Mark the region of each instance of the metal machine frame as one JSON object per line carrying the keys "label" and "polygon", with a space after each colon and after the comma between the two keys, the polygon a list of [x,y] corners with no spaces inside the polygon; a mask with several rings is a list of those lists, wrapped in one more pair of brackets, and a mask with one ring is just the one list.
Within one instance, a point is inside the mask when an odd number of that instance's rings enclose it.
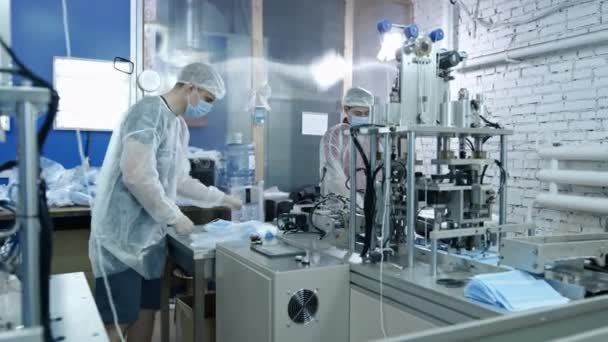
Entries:
{"label": "metal machine frame", "polygon": [[[366,173],[369,181],[370,172],[377,174],[376,164],[383,162],[384,176],[382,189],[369,189],[370,182],[365,192],[383,193],[384,205],[363,209],[368,213],[382,213],[381,224],[374,218],[370,234],[369,219],[367,224],[365,249],[377,252],[377,226],[382,226],[380,253],[384,253],[387,238],[395,240],[393,244],[397,249],[404,232],[406,239],[406,266],[414,268],[416,229],[420,191],[424,190],[424,201],[433,207],[434,215],[432,232],[428,237],[425,230],[425,242],[430,236],[433,259],[432,275],[437,275],[438,239],[452,238],[450,244],[458,248],[472,249],[480,245],[478,236],[486,235],[485,247],[500,241],[505,232],[528,232],[533,229],[528,225],[506,225],[507,199],[506,185],[507,139],[513,132],[487,120],[483,115],[486,111],[483,96],[479,94],[470,100],[468,89],[460,89],[457,101],[451,101],[449,82],[455,78],[451,74],[455,67],[467,58],[466,52],[440,50],[436,43],[443,38],[443,31],[439,29],[420,36],[415,25],[396,25],[387,20],[377,23],[380,33],[392,34],[402,32],[405,38],[395,53],[398,73],[390,94],[390,103],[374,106],[371,115],[373,125],[353,127],[350,148],[350,179],[355,179],[357,171],[356,164],[357,152],[363,152],[354,135],[366,135],[370,141],[367,167],[372,169]],[[422,137],[434,138],[436,142],[436,157],[431,161],[438,172],[420,177],[416,174],[416,141]],[[356,253],[356,189],[351,187],[350,197],[349,252]],[[501,190],[497,196],[491,185],[484,183],[484,176],[488,166],[495,163],[501,168]],[[497,135],[500,139],[500,161],[489,159],[483,143]],[[499,225],[492,224],[492,207],[498,196]],[[399,173],[392,164],[400,163],[405,175],[393,176]],[[403,158],[400,143],[403,138],[408,142]],[[383,146],[383,159],[378,159],[377,153],[379,145]],[[452,150],[452,139],[458,139],[458,150]],[[471,152],[468,158],[465,141],[469,144]],[[449,173],[441,173],[444,167],[448,169]],[[395,225],[394,216],[400,217]],[[369,255],[374,261],[378,256]],[[481,125],[481,119],[487,126]]]}
{"label": "metal machine frame", "polygon": [[24,330],[18,333],[19,336],[0,334],[0,341],[7,340],[14,341],[14,338],[23,337],[25,341],[42,340],[41,317],[41,308],[39,266],[39,255],[40,251],[39,240],[40,225],[39,220],[38,185],[38,178],[39,170],[37,132],[36,121],[40,106],[46,106],[50,100],[50,93],[48,89],[22,86],[20,87],[0,87],[0,106],[6,106],[9,112],[15,111],[18,124],[19,147],[17,159],[19,163],[19,201],[17,211],[17,221],[21,227],[19,231],[20,236],[21,254],[22,315]]}
{"label": "metal machine frame", "polygon": [[[387,127],[364,127],[357,130],[359,134],[370,136],[370,140],[374,141],[379,137],[383,142],[385,151],[389,151],[393,139],[403,137],[407,138],[407,151],[406,170],[415,170],[416,162],[415,153],[416,139],[424,137],[432,137],[437,139],[438,153],[441,149],[440,140],[446,138],[458,138],[473,137],[481,138],[495,136],[500,136],[500,161],[504,168],[507,162],[507,136],[512,134],[513,130],[481,128],[466,128],[431,126],[389,126]],[[499,198],[499,225],[494,225],[465,229],[457,229],[446,231],[435,231],[431,233],[431,240],[435,246],[432,251],[435,261],[437,252],[436,243],[438,239],[479,235],[490,233],[496,234],[498,242],[505,232],[526,232],[532,229],[532,225],[506,225],[507,191],[501,191]],[[407,201],[406,211],[406,249],[408,257],[405,267],[414,267],[415,243],[415,229],[417,213],[416,206],[416,201]],[[351,190],[351,209],[349,249],[350,253],[355,253],[356,229],[356,194],[354,186]],[[406,198],[416,198],[419,188],[416,184],[416,177],[415,172],[408,172],[405,184]],[[354,143],[351,139],[351,178],[356,177],[356,168],[352,166],[355,162],[356,151]],[[384,161],[385,174],[391,174],[391,158],[390,153],[384,153]],[[436,275],[436,261],[432,273]],[[387,186],[384,190],[390,193],[391,189]],[[387,236],[388,232],[384,231],[382,235]],[[464,160],[470,162],[477,162],[472,160]],[[369,154],[373,156],[375,151]]]}

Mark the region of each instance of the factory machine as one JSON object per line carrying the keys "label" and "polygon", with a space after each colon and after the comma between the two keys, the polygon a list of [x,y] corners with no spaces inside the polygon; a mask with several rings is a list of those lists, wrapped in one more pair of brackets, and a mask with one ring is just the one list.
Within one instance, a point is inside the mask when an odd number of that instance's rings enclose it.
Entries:
{"label": "factory machine", "polygon": [[[514,268],[529,272],[545,279],[564,296],[574,300],[603,293],[607,288],[605,253],[608,243],[608,234],[544,237],[534,237],[534,224],[507,224],[507,162],[508,138],[513,132],[490,120],[483,96],[462,88],[451,97],[450,85],[456,68],[467,59],[467,53],[440,49],[437,44],[444,37],[441,28],[421,35],[415,25],[397,25],[384,20],[377,25],[383,35],[398,33],[402,38],[394,56],[398,73],[392,85],[389,103],[373,106],[371,125],[351,127],[350,179],[357,179],[357,157],[363,160],[366,188],[362,206],[358,204],[356,188],[351,186],[349,199],[328,195],[312,206],[307,222],[318,234],[285,234],[280,243],[310,251],[323,249],[349,266],[350,278],[314,284],[332,262],[302,267],[290,259],[262,257],[244,249],[239,256],[222,247],[218,248],[218,270],[224,273],[223,281],[233,290],[217,300],[233,308],[249,297],[225,276],[231,270],[240,268],[263,280],[266,288],[277,289],[273,298],[262,298],[259,306],[271,313],[272,323],[263,320],[266,336],[281,336],[295,340],[295,336],[328,336],[346,328],[350,341],[366,341],[389,336],[401,336],[473,321],[501,317],[507,310],[470,300],[464,296],[464,287],[474,275],[501,272]],[[299,289],[328,287],[324,292],[337,291],[334,287],[350,289],[349,303],[333,295],[334,304],[349,307],[349,323],[339,320],[330,328],[317,324],[307,325],[295,324],[286,318],[285,299]],[[431,142],[428,149],[416,150],[417,142]],[[285,287],[280,279],[294,279],[295,283]],[[237,292],[244,295],[234,303],[229,300]],[[239,316],[235,311],[224,314],[225,319]],[[254,313],[246,313],[241,320],[245,324]],[[369,143],[367,155],[360,141]],[[233,333],[230,327],[224,327],[223,334]],[[315,314],[307,311],[315,323]],[[343,318],[344,312],[332,314]],[[308,248],[314,239],[316,247]]]}
{"label": "factory machine", "polygon": [[[468,280],[476,274],[501,272],[513,268],[529,272],[545,279],[564,296],[574,300],[605,293],[607,276],[605,266],[606,234],[542,237],[534,236],[534,224],[507,224],[507,165],[508,137],[514,132],[490,120],[483,96],[461,88],[451,97],[450,86],[455,69],[468,58],[465,52],[440,49],[437,44],[443,37],[443,31],[439,29],[421,35],[415,26],[397,25],[384,20],[377,25],[383,35],[398,33],[404,36],[394,58],[398,73],[392,86],[389,103],[373,106],[371,125],[351,127],[350,180],[356,177],[356,157],[363,160],[367,182],[363,208],[356,205],[356,190],[352,187],[347,221],[349,259],[351,263],[351,314],[350,341],[363,341],[388,335],[403,334],[502,315],[506,311],[466,299],[462,291]],[[330,227],[321,213],[314,218]],[[369,142],[368,156],[359,140]],[[424,148],[416,150],[417,142]]]}

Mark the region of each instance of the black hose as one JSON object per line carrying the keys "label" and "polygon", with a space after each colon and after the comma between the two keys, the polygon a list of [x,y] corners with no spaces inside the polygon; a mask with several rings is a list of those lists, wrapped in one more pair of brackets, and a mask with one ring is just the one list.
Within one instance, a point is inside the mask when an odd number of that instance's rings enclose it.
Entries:
{"label": "black hose", "polygon": [[375,193],[373,181],[373,173],[368,159],[360,143],[356,137],[356,131],[351,128],[351,133],[353,141],[357,150],[361,156],[365,168],[366,182],[366,186],[364,198],[365,232],[364,241],[364,245],[360,255],[365,258],[371,246],[374,214],[375,208]]}
{"label": "black hose", "polygon": [[484,165],[484,167],[480,177],[480,184],[483,184],[484,179],[486,172],[488,168],[488,165]]}
{"label": "black hose", "polygon": [[471,150],[471,151],[475,152],[476,150],[474,146],[474,145],[469,138],[465,138],[465,140],[467,143]]}
{"label": "black hose", "polygon": [[485,122],[487,126],[498,129],[499,129],[503,128],[497,123],[490,121],[482,115],[479,115],[480,118]]}
{"label": "black hose", "polygon": [[40,278],[41,318],[45,333],[45,339],[48,341],[54,341],[51,333],[50,324],[50,285],[51,265],[53,246],[53,224],[47,203],[46,192],[46,183],[41,179],[39,190],[39,209],[40,231],[40,252],[39,256]]}

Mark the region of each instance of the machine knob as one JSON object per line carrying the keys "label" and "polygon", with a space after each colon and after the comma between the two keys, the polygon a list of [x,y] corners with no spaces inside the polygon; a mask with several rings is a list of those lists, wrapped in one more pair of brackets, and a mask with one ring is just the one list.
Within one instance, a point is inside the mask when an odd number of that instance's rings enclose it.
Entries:
{"label": "machine knob", "polygon": [[382,34],[386,33],[390,31],[392,27],[392,23],[391,21],[387,19],[383,19],[377,23],[377,27],[378,31]]}
{"label": "machine knob", "polygon": [[437,28],[439,29],[436,29],[431,32],[430,31],[429,37],[433,42],[437,42],[443,40],[444,36],[444,32],[441,28]]}
{"label": "machine knob", "polygon": [[413,39],[417,38],[419,34],[419,30],[417,26],[418,25],[413,24],[404,27],[404,32],[405,36],[409,39],[413,38]]}

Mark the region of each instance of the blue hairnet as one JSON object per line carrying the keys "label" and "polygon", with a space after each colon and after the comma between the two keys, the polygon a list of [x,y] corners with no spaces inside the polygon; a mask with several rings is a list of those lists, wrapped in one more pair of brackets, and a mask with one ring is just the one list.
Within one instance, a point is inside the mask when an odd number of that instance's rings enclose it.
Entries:
{"label": "blue hairnet", "polygon": [[364,107],[371,108],[374,103],[374,97],[372,93],[365,89],[360,87],[354,87],[349,89],[343,99],[343,106],[356,107]]}
{"label": "blue hairnet", "polygon": [[177,82],[187,83],[191,83],[199,88],[209,92],[218,100],[222,99],[225,96],[226,90],[223,80],[221,76],[214,67],[208,64],[200,63],[193,63],[184,67],[181,71]]}

